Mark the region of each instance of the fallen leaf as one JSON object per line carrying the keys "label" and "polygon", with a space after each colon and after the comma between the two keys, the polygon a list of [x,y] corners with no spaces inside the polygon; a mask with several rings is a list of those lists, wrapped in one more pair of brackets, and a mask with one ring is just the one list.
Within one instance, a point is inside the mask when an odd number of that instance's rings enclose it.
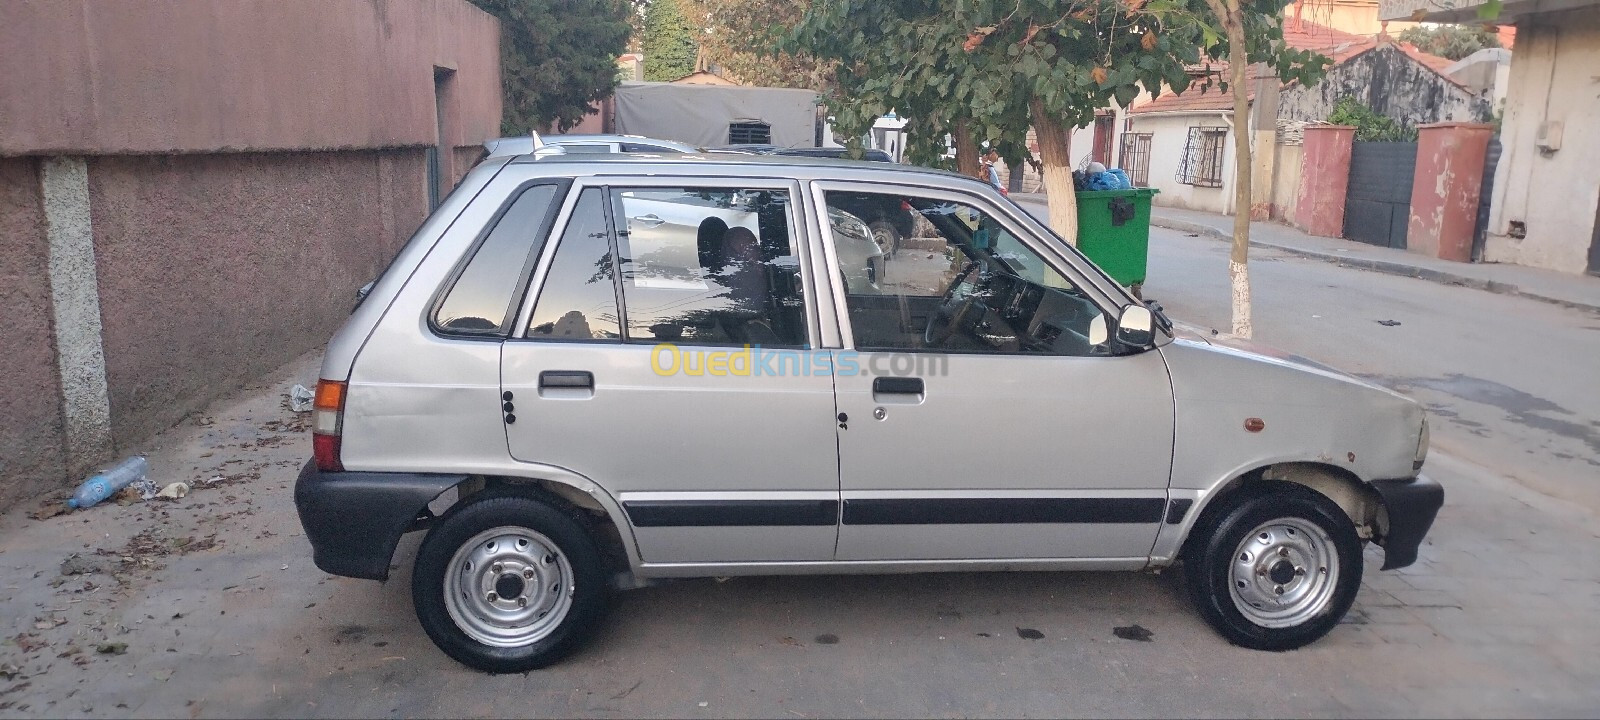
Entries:
{"label": "fallen leaf", "polygon": [[1113,627],[1113,632],[1115,636],[1121,639],[1143,642],[1151,642],[1153,639],[1153,633],[1149,630],[1137,624],[1127,626]]}
{"label": "fallen leaf", "polygon": [[70,508],[61,502],[51,502],[45,504],[34,510],[27,513],[29,517],[36,520],[45,520],[69,512]]}
{"label": "fallen leaf", "polygon": [[96,652],[100,654],[122,655],[127,652],[128,645],[124,642],[104,642],[96,645]]}

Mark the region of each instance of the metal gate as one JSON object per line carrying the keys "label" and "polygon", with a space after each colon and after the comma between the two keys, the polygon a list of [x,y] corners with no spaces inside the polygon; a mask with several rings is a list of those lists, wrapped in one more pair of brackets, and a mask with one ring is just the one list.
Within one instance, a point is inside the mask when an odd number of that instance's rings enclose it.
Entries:
{"label": "metal gate", "polygon": [[1352,240],[1386,247],[1405,248],[1417,151],[1416,142],[1354,142],[1352,150],[1344,225],[1344,236]]}

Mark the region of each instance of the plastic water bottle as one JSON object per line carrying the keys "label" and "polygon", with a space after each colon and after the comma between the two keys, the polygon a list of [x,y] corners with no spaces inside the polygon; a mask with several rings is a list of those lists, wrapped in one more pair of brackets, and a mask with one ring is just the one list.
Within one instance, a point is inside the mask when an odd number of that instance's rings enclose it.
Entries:
{"label": "plastic water bottle", "polygon": [[129,485],[143,478],[148,470],[148,462],[144,456],[133,456],[106,470],[90,477],[81,484],[67,502],[68,506],[76,509],[90,507],[110,497]]}

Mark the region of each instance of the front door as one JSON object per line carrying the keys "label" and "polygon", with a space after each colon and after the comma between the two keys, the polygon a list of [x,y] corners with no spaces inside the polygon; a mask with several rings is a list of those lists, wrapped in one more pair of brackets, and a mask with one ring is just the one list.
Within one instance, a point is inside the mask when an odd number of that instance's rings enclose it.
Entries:
{"label": "front door", "polygon": [[[958,193],[881,194],[883,206],[910,208],[916,230],[878,284],[840,287],[847,313],[839,319],[846,347],[836,361],[842,515],[837,555],[838,560],[1084,559],[1115,566],[1135,566],[1147,559],[1164,514],[1172,451],[1172,386],[1158,351],[1126,353],[1107,341],[1106,301],[1073,280],[1061,259],[1039,250],[981,199]],[[828,232],[839,263],[850,254],[841,248],[855,242],[848,223],[836,219]],[[819,203],[843,192],[867,189],[840,183],[818,187]]]}
{"label": "front door", "polygon": [[824,561],[832,558],[836,536],[838,488],[832,378],[821,374],[765,372],[760,362],[764,353],[788,352],[800,357],[814,342],[816,323],[801,274],[805,243],[793,203],[798,187],[790,181],[742,181],[736,185],[612,179],[610,185],[580,185],[570,194],[555,249],[542,259],[533,284],[538,296],[523,309],[518,329],[502,348],[502,383],[506,401],[505,426],[510,452],[518,460],[553,465],[584,475],[616,496],[627,514],[646,563],[730,563],[760,561]]}

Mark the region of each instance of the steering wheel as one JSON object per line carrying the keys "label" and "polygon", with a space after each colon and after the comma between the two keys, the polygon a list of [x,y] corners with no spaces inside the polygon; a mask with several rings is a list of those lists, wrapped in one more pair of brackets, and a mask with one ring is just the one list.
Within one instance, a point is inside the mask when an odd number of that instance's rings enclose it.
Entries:
{"label": "steering wheel", "polygon": [[978,292],[969,292],[957,299],[956,290],[966,282],[979,266],[978,261],[969,261],[956,276],[944,293],[939,305],[931,315],[924,331],[924,348],[932,348],[939,347],[968,323],[972,307],[977,300]]}

